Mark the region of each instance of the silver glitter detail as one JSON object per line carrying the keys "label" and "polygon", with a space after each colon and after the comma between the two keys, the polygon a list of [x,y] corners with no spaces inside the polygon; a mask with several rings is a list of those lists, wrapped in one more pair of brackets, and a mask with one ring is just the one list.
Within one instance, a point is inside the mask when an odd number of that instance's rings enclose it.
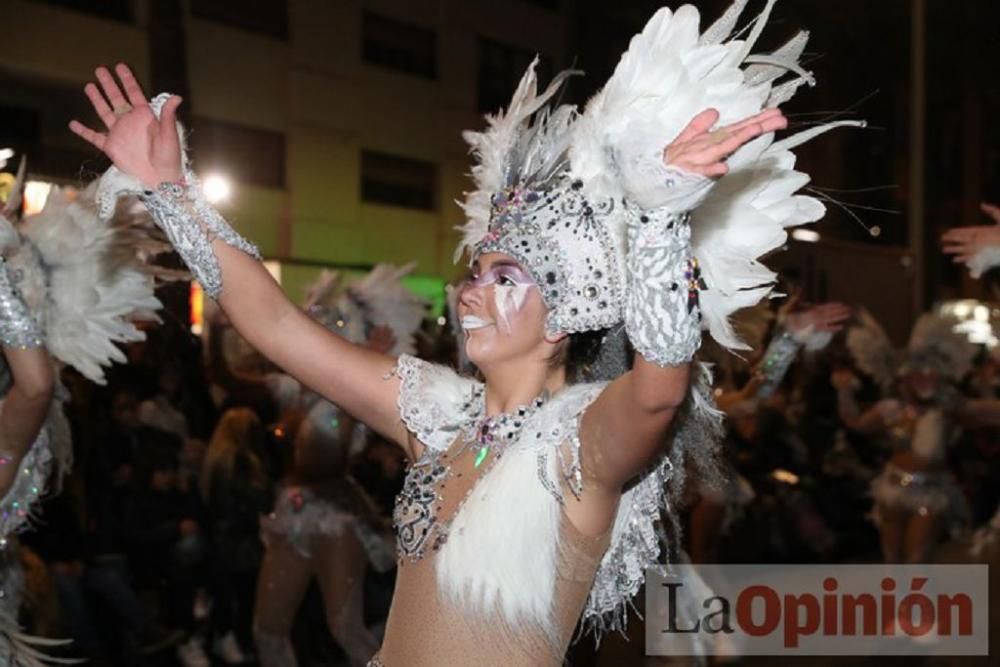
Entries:
{"label": "silver glitter detail", "polygon": [[7,264],[4,259],[0,256],[0,342],[9,347],[24,349],[41,347],[44,343],[44,336],[24,301],[15,283],[8,274]]}
{"label": "silver glitter detail", "polygon": [[585,194],[581,182],[561,177],[545,183],[546,190],[511,187],[493,196],[488,234],[477,243],[473,251],[474,256],[489,252],[501,252],[514,258],[528,271],[540,288],[548,313],[546,327],[550,333],[569,333],[603,329],[622,321],[620,285],[622,259],[617,250],[622,244],[614,242],[607,228],[607,219],[617,214],[617,203],[609,198],[593,201]]}
{"label": "silver glitter detail", "polygon": [[0,535],[4,540],[27,527],[32,520],[38,500],[45,489],[52,467],[54,458],[51,450],[48,429],[44,427],[20,463],[20,473],[15,477],[11,487],[0,501]]}
{"label": "silver glitter detail", "polygon": [[802,345],[790,332],[785,331],[771,341],[765,353],[760,368],[764,376],[764,380],[757,392],[758,398],[766,398],[772,395],[779,385],[801,349]]}
{"label": "silver glitter detail", "polygon": [[646,211],[628,205],[627,228],[628,242],[627,263],[628,286],[625,307],[625,323],[629,339],[636,351],[649,361],[662,366],[682,365],[692,359],[701,342],[701,316],[696,294],[701,287],[696,264],[691,261],[690,237],[691,233],[687,215],[679,215],[662,209]]}
{"label": "silver glitter detail", "polygon": [[222,271],[212,247],[214,240],[218,239],[260,261],[261,257],[257,247],[238,234],[214,208],[205,200],[200,183],[191,171],[186,173],[186,185],[175,183],[162,183],[154,190],[146,190],[139,196],[157,224],[165,232],[173,246],[207,294],[217,300],[223,289]]}

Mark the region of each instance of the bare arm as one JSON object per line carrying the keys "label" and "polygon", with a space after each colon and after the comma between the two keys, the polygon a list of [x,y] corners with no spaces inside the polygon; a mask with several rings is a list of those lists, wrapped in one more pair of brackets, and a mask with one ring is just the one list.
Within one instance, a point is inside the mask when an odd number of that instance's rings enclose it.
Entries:
{"label": "bare arm", "polygon": [[[224,289],[217,300],[237,330],[259,351],[301,382],[389,438],[405,446],[406,433],[395,409],[399,381],[381,379],[394,366],[392,358],[353,346],[310,319],[293,304],[258,261],[228,243],[235,234],[231,229],[200,229],[198,220],[173,220],[187,227],[173,230],[178,239],[196,247],[210,238],[210,251],[183,258],[193,270],[210,268],[216,262]],[[118,169],[152,190],[162,183],[180,183],[184,177],[183,162],[176,124],[176,110],[182,100],[175,96],[167,100],[157,118],[129,68],[120,64],[115,69],[125,93],[105,67],[95,71],[100,87],[90,82],[84,90],[108,131],[99,133],[73,120],[70,129],[108,155]]]}
{"label": "bare arm", "polygon": [[[623,486],[664,450],[668,426],[688,394],[691,361],[700,342],[701,324],[696,300],[676,288],[686,275],[697,276],[697,261],[692,257],[686,217],[678,212],[663,209],[648,211],[628,224],[628,281],[625,310],[625,327],[636,351],[633,370],[611,383],[585,412],[581,425],[582,469],[610,499],[617,497]],[[744,144],[765,133],[784,128],[788,123],[778,109],[769,109],[737,123],[712,131],[720,115],[710,108],[699,114],[663,151],[663,163],[705,178],[721,178],[729,171],[724,159]],[[697,286],[689,288],[697,295]]]}
{"label": "bare arm", "polygon": [[213,246],[222,269],[224,282],[231,287],[223,291],[219,303],[236,329],[254,347],[295,378],[385,436],[406,448],[407,436],[396,406],[400,383],[396,378],[384,379],[394,366],[394,358],[353,344],[332,333],[313,320],[288,299],[269,273],[255,259],[217,240]]}
{"label": "bare arm", "polygon": [[54,375],[49,357],[44,348],[23,349],[4,346],[3,353],[13,377],[13,385],[4,400],[0,414],[0,450],[9,463],[0,466],[0,497],[8,491],[19,470],[19,464],[37,438],[45,422],[54,391]]}
{"label": "bare arm", "polygon": [[875,435],[885,431],[886,425],[881,408],[882,404],[877,404],[863,412],[854,397],[853,388],[848,379],[844,378],[839,378],[834,381],[837,392],[837,403],[838,415],[843,425],[851,431],[867,435]]}
{"label": "bare arm", "polygon": [[663,449],[666,433],[671,421],[687,395],[690,371],[690,365],[661,368],[637,355],[634,368],[608,386],[582,416],[581,437],[583,448],[582,468],[607,491],[618,493],[625,483],[643,469]]}

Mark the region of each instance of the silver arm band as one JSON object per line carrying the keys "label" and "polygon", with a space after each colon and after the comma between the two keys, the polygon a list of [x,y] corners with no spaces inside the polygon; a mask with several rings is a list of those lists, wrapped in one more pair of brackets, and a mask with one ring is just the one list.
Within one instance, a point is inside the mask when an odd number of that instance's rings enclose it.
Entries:
{"label": "silver arm band", "polygon": [[760,372],[764,375],[764,380],[757,393],[757,398],[766,398],[771,396],[780,384],[797,356],[803,345],[791,332],[783,331],[779,335],[773,338],[766,351],[761,363]]}
{"label": "silver arm band", "polygon": [[212,245],[218,239],[258,260],[262,258],[256,246],[237,233],[215,209],[205,200],[200,183],[192,172],[187,172],[184,183],[162,183],[155,189],[144,190],[139,197],[157,224],[165,232],[173,246],[207,294],[214,299],[218,299],[223,289],[222,271]]}
{"label": "silver arm band", "polygon": [[691,233],[687,213],[674,213],[665,208],[646,210],[631,208],[628,219],[627,280],[628,285],[624,315],[627,334],[636,351],[649,361],[661,366],[675,366],[690,362],[701,343],[701,315],[698,292],[705,288],[696,259],[692,255],[690,241]]}

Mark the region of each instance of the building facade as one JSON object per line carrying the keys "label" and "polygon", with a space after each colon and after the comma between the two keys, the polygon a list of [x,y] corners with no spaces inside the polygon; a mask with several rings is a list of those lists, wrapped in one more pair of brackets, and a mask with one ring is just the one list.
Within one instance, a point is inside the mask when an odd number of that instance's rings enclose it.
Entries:
{"label": "building facade", "polygon": [[[416,262],[418,275],[447,280],[457,272],[451,259],[462,214],[455,202],[469,186],[469,159],[460,130],[482,127],[482,113],[502,106],[529,60],[540,53],[544,70],[564,65],[570,22],[559,1],[509,0],[500,11],[488,0],[297,0],[258,2],[231,0],[177,0],[176,25],[166,25],[160,0],[4,0],[0,5],[8,38],[0,42],[0,143],[28,154],[31,177],[77,185],[100,172],[106,163],[65,128],[70,117],[97,123],[81,91],[97,64],[129,63],[150,94],[152,80],[168,80],[186,88],[186,117],[193,160],[200,174],[221,174],[233,183],[231,198],[220,206],[238,229],[260,246],[265,256],[283,261],[283,281],[291,294],[322,265],[365,267],[379,261]],[[163,66],[175,71],[162,77]]]}

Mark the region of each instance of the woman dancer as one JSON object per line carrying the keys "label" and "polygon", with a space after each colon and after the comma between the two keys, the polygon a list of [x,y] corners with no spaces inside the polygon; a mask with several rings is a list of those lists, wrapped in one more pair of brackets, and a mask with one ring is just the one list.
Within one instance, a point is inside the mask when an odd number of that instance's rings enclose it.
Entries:
{"label": "woman dancer", "polygon": [[[290,472],[278,492],[275,511],[261,523],[267,550],[258,581],[254,629],[260,663],[265,667],[294,667],[297,663],[288,633],[311,580],[315,578],[321,590],[329,632],[348,655],[351,664],[363,665],[379,646],[375,635],[364,626],[363,581],[369,564],[381,573],[396,566],[390,540],[374,503],[347,471],[348,455],[357,438],[360,425],[334,405],[305,390],[296,401],[307,414],[294,439],[294,455]],[[327,271],[308,290],[304,309],[315,320],[346,339],[382,354],[411,353],[415,347],[414,335],[426,313],[426,305],[399,282],[412,268],[381,265],[345,289],[339,289],[339,275]]]}
{"label": "woman dancer", "polygon": [[[473,170],[477,190],[468,197],[464,244],[472,253],[472,271],[459,297],[466,351],[485,379],[482,383],[404,355],[397,360],[349,345],[300,313],[260,265],[257,251],[206,204],[182,153],[174,119],[179,98],[167,96],[148,102],[127,66],[115,68],[126,94],[104,67],[86,90],[108,132],[99,133],[73,121],[72,130],[106,152],[116,164],[105,178],[105,193],[138,195],[169,235],[192,271],[251,344],[308,386],[400,445],[413,463],[395,512],[400,569],[383,645],[372,665],[559,664],[579,616],[600,628],[619,627],[628,603],[661,553],[655,529],[671,469],[678,476],[687,452],[709,470],[714,449],[709,434],[719,426],[702,373],[689,368],[704,324],[727,345],[739,345],[727,323],[727,315],[768,295],[773,276],[755,257],[782,244],[785,226],[816,220],[824,211],[818,201],[793,194],[808,179],[794,170],[791,148],[829,128],[823,127],[775,143],[773,133],[787,125],[777,106],[811,78],[797,64],[806,35],[742,71],[773,2],[755,22],[747,40],[727,41],[745,2],[740,1],[700,37],[696,9],[661,10],[633,42],[611,80],[581,115],[569,107],[547,107],[567,73],[539,95],[532,65],[505,113],[491,118],[487,132],[466,134],[480,162]],[[581,348],[611,352],[624,330],[635,351],[630,369],[602,364],[578,363]],[[664,436],[678,411],[684,414],[667,456]],[[612,381],[570,384],[589,373]],[[699,379],[688,399],[691,375]]]}
{"label": "woman dancer", "polygon": [[[69,393],[57,382],[56,362],[68,364],[93,381],[104,383],[103,367],[126,358],[113,344],[144,339],[133,320],[152,319],[160,304],[154,295],[154,269],[138,257],[134,227],[142,222],[120,215],[110,223],[97,217],[91,188],[72,198],[54,189],[41,212],[21,219],[19,215],[25,168],[23,160],[13,190],[0,213],[0,341],[4,345],[0,365],[0,594],[0,651],[14,667],[29,667],[46,658],[38,649],[54,643],[23,635],[17,625],[22,575],[17,555],[16,533],[28,526],[37,509],[38,499],[53,486],[57,491],[73,457],[70,432],[62,407]],[[155,252],[158,244],[147,240],[142,250]]]}
{"label": "woman dancer", "polygon": [[202,498],[208,511],[211,539],[214,649],[230,664],[241,664],[246,660],[240,646],[248,646],[252,639],[253,604],[256,574],[263,556],[263,548],[258,536],[259,518],[265,513],[272,494],[271,483],[261,459],[266,433],[257,416],[247,408],[233,408],[224,413],[215,429],[204,459],[199,483]]}
{"label": "woman dancer", "polygon": [[882,472],[872,483],[872,494],[875,500],[874,518],[879,528],[885,562],[924,563],[946,529],[959,530],[968,519],[965,500],[947,466],[945,451],[957,436],[958,422],[970,410],[956,387],[971,369],[976,347],[954,329],[954,322],[933,314],[925,314],[915,323],[906,351],[894,350],[886,334],[869,315],[861,312],[858,324],[849,331],[847,342],[858,368],[873,378],[884,392],[886,397],[862,411],[853,396],[858,387],[857,380],[849,370],[835,370],[832,380],[837,391],[839,415],[846,427],[859,433],[887,438],[892,452]]}

